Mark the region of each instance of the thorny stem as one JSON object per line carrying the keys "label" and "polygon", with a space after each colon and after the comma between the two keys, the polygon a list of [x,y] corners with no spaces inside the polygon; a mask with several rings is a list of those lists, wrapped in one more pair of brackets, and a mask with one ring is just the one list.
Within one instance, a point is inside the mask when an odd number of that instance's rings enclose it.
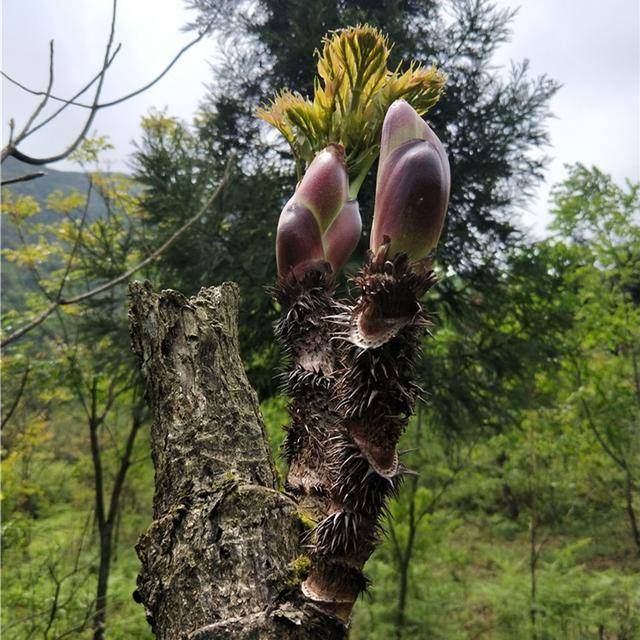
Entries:
{"label": "thorny stem", "polygon": [[322,609],[347,624],[357,595],[365,589],[367,581],[361,570],[377,544],[380,533],[380,519],[385,515],[387,498],[394,495],[406,470],[399,462],[395,446],[413,410],[418,390],[413,381],[413,368],[426,322],[418,300],[435,281],[429,262],[410,263],[404,253],[388,257],[389,245],[384,245],[369,260],[354,282],[361,291],[361,297],[334,319],[336,328],[328,338],[338,346],[338,367],[331,402],[334,419],[330,421],[324,464],[331,482],[326,497],[326,516],[315,527],[312,538],[312,564],[309,577],[303,584],[304,595]]}

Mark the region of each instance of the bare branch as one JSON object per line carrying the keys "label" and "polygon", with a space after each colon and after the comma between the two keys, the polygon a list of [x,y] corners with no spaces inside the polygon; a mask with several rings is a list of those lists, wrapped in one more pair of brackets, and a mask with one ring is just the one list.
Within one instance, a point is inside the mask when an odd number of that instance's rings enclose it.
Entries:
{"label": "bare branch", "polygon": [[[138,95],[149,89],[162,79],[185,53],[192,47],[203,39],[208,34],[211,24],[194,39],[188,43],[181,49],[161,72],[153,79],[138,89],[117,99],[97,105],[95,109],[102,109],[117,105]],[[76,106],[80,106],[89,109],[89,105],[77,103],[72,103]]]}
{"label": "bare branch", "polygon": [[235,156],[232,153],[227,162],[221,182],[192,218],[191,218],[171,235],[162,245],[146,258],[119,276],[88,291],[68,299],[58,297],[52,304],[22,327],[9,335],[1,342],[0,346],[4,347],[18,339],[40,324],[59,307],[78,303],[110,289],[127,280],[134,274],[153,262],[161,255],[197,221],[201,218],[218,197],[226,185],[231,173],[231,168]]}
{"label": "bare branch", "polygon": [[[72,98],[68,99],[63,98],[54,95],[50,95],[50,99],[58,102],[64,103],[63,109],[69,106],[73,106],[88,109],[102,109],[117,105],[138,95],[149,89],[163,78],[184,54],[191,48],[202,40],[209,32],[211,26],[211,22],[198,36],[183,46],[157,76],[141,87],[119,98],[93,106],[94,105],[76,101],[77,98],[83,93],[99,78],[100,74],[96,75],[90,83],[82,90]],[[26,92],[36,96],[43,95],[44,92],[34,90],[22,84],[4,72],[0,71],[1,74],[10,82]],[[33,131],[47,123],[47,120],[37,126]]]}
{"label": "bare branch", "polygon": [[14,118],[10,118],[9,123],[9,135],[8,144],[11,145],[13,141],[14,135],[15,126],[15,122]]}
{"label": "bare branch", "polygon": [[[99,72],[82,88],[69,100],[60,99],[55,96],[50,96],[51,100],[63,102],[63,105],[49,116],[30,129],[28,133],[24,136],[25,138],[31,135],[54,119],[69,106],[73,105],[75,100],[91,88],[90,87],[99,80],[105,68],[101,68]],[[105,67],[108,69],[121,49],[122,45],[118,44]],[[26,90],[28,89],[11,78],[11,81],[18,85],[21,88]]]}
{"label": "bare branch", "polygon": [[54,42],[52,39],[49,44],[49,79],[46,91],[42,100],[31,115],[22,130],[17,136],[14,143],[15,144],[19,143],[28,133],[34,121],[48,102],[53,84],[54,78]]}
{"label": "bare branch", "polygon": [[78,295],[72,298],[64,300],[60,300],[60,305],[65,305],[74,304],[107,290],[127,280],[130,276],[139,271],[154,261],[194,224],[208,209],[217,198],[227,182],[230,175],[230,169],[234,156],[232,155],[227,163],[223,177],[219,185],[193,217],[188,220],[184,225],[177,230],[157,249],[145,259],[133,267],[116,278],[87,292]]}
{"label": "bare branch", "polygon": [[2,348],[18,339],[40,324],[59,307],[59,301],[54,301],[43,311],[30,320],[29,322],[19,329],[12,333],[0,343]]}
{"label": "bare branch", "polygon": [[[117,99],[102,103],[99,101],[106,72],[121,49],[120,43],[111,55],[115,25],[116,8],[117,0],[113,0],[113,8],[111,30],[102,67],[98,73],[81,89],[70,99],[62,98],[51,94],[51,87],[53,80],[53,41],[51,41],[50,82],[46,92],[33,90],[1,71],[6,79],[23,90],[33,95],[44,95],[43,100],[31,116],[20,134],[14,140],[13,129],[8,143],[2,151],[2,161],[10,155],[28,164],[37,165],[52,163],[65,158],[76,149],[87,134],[97,112],[102,109],[117,105],[139,95],[153,86],[161,80],[187,51],[199,42],[209,33],[212,23],[207,24],[198,36],[183,46],[159,74],[141,87]],[[46,158],[35,158],[23,153],[17,149],[18,144],[53,120],[65,109],[70,106],[82,107],[89,110],[89,114],[82,130],[75,140],[62,153]],[[36,125],[32,126],[35,119],[50,99],[64,104],[52,114]],[[90,88],[97,80],[98,84],[92,104],[77,102],[78,98]]]}
{"label": "bare branch", "polygon": [[[117,6],[117,0],[113,0],[113,4],[112,17],[109,38],[106,46],[104,59],[92,105],[84,126],[81,131],[75,139],[65,150],[58,154],[45,158],[37,158],[29,156],[19,151],[16,147],[24,137],[39,110],[30,119],[27,126],[23,132],[8,150],[6,155],[10,155],[23,162],[33,165],[41,165],[58,161],[68,157],[80,144],[86,136],[95,117],[107,69],[114,37]],[[3,160],[5,157],[5,150],[3,149]]]}
{"label": "bare branch", "polygon": [[27,380],[31,370],[31,365],[29,360],[22,376],[18,391],[6,415],[2,419],[0,426],[0,431],[2,431],[13,415],[18,406],[23,395]]}
{"label": "bare branch", "polygon": [[9,178],[0,182],[0,186],[5,186],[11,184],[33,180],[46,175],[45,172],[40,171],[32,173],[26,174],[21,176],[17,176],[13,178]]}

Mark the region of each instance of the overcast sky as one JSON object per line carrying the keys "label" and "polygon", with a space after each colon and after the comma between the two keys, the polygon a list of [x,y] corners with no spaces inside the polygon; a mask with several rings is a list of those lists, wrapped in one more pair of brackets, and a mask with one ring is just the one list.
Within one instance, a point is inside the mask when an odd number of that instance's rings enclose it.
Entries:
{"label": "overcast sky", "polygon": [[[529,59],[533,74],[545,73],[564,84],[551,105],[555,117],[549,124],[553,147],[545,184],[523,214],[523,221],[537,235],[541,234],[548,219],[546,213],[549,186],[563,178],[565,163],[595,164],[621,181],[626,177],[638,180],[640,169],[640,0],[497,0],[501,6],[521,7],[513,25],[513,41],[501,49],[495,63],[506,68],[511,60]],[[111,0],[3,0],[2,61],[4,71],[33,88],[46,88],[49,40],[54,38],[56,69],[54,93],[67,96],[88,80],[100,66],[110,18]],[[179,30],[190,17],[180,0],[123,0],[119,3],[116,39],[123,46],[107,77],[103,97],[110,100],[138,87],[156,75],[192,36]],[[170,114],[189,120],[196,109],[210,75],[209,62],[215,61],[216,45],[210,38],[193,47],[160,83],[142,95],[116,107],[99,112],[93,124],[99,133],[108,134],[116,148],[109,156],[112,168],[126,170],[132,143],[139,136],[139,118],[152,107],[166,108]],[[45,127],[23,146],[26,153],[49,155],[60,151],[61,141],[69,140],[81,122],[79,112],[71,109],[55,126]],[[3,80],[2,113],[3,141],[7,135],[7,119],[14,117],[18,129],[36,101]],[[69,163],[59,163],[57,168],[72,168]]]}

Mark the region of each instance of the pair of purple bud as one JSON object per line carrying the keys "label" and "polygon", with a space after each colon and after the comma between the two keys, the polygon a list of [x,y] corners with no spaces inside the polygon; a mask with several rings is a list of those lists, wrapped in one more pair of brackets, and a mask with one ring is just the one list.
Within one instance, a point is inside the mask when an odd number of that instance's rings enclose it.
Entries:
{"label": "pair of purple bud", "polygon": [[[414,261],[423,258],[435,248],[441,233],[448,204],[450,188],[450,173],[448,160],[442,144],[433,131],[407,102],[400,99],[391,105],[386,114],[382,129],[374,215],[369,248],[375,252],[382,244],[390,243],[390,255],[403,251]],[[276,251],[278,274],[282,277],[293,271],[298,277],[318,262],[329,262],[334,275],[338,273],[356,247],[361,236],[362,224],[357,200],[349,198],[349,182],[342,145],[332,144],[316,155],[280,216],[277,232]]]}

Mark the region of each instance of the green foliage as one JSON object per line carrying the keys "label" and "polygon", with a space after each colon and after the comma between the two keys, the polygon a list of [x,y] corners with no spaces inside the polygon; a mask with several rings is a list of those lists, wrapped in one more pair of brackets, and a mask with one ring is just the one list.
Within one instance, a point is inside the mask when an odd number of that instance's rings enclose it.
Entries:
{"label": "green foliage", "polygon": [[[516,248],[504,256],[489,298],[476,293],[464,314],[451,311],[434,319],[435,339],[427,341],[421,376],[430,396],[405,435],[403,462],[420,475],[408,478],[398,500],[392,503],[387,536],[366,569],[373,582],[371,594],[358,603],[353,622],[352,638],[530,639],[635,638],[640,632],[640,567],[629,521],[627,490],[631,487],[631,506],[637,508],[636,484],[637,458],[633,431],[637,414],[633,360],[637,349],[637,184],[621,188],[598,171],[575,166],[567,182],[555,189],[555,234],[550,240]],[[51,637],[77,627],[76,637],[90,637],[88,617],[95,597],[97,537],[93,522],[93,472],[79,383],[95,381],[98,406],[104,406],[112,380],[125,384],[133,365],[126,360],[123,299],[119,296],[64,318],[66,338],[52,322],[43,333],[4,354],[5,393],[13,398],[25,369],[29,368],[28,388],[4,434],[3,625],[14,638],[44,635],[60,581]],[[149,521],[153,478],[146,438],[138,438],[121,508],[109,592],[108,632],[112,638],[151,638],[143,613],[131,598],[138,566],[132,546]],[[73,268],[72,287],[94,272],[97,281],[111,273],[106,256],[114,256],[120,269],[131,259],[123,248],[129,240],[124,212],[148,220],[127,184],[93,176],[113,209],[93,225],[82,250],[99,257],[94,266],[84,259]],[[105,424],[102,441],[104,467],[115,470],[131,414],[132,389],[119,394]],[[40,267],[58,261],[46,286],[54,284],[74,236],[73,212],[61,213],[57,228],[32,231],[27,218],[24,233],[53,239]],[[260,403],[276,460],[286,421],[285,398],[267,398]],[[453,273],[447,286],[465,289],[465,278]],[[293,573],[304,571],[304,557],[292,565]],[[406,577],[404,603],[400,598],[403,573]],[[444,309],[445,302],[437,297],[433,305]]]}
{"label": "green foliage", "polygon": [[261,412],[265,422],[272,452],[281,484],[286,476],[286,465],[281,452],[281,446],[285,437],[284,426],[288,423],[287,403],[286,399],[282,397],[274,397],[263,401],[260,405]]}
{"label": "green foliage", "polygon": [[[638,344],[637,258],[639,245],[637,184],[621,188],[599,170],[575,166],[566,182],[555,189],[554,228],[561,233],[529,249],[520,250],[506,261],[498,297],[487,304],[477,299],[473,315],[443,322],[434,342],[427,344],[427,369],[433,372],[432,395],[425,434],[422,415],[406,436],[419,449],[407,458],[408,465],[421,471],[419,479],[411,479],[392,508],[391,534],[372,561],[372,603],[363,602],[356,614],[354,638],[545,638],[636,637],[640,632],[638,561],[640,546],[634,538],[633,515],[637,509],[637,433],[639,398],[633,364]],[[405,603],[401,598],[403,574],[408,574]]]}
{"label": "green foliage", "polygon": [[[138,569],[133,545],[149,519],[152,481],[147,442],[140,437],[126,454],[125,444],[137,419],[141,419],[137,369],[129,345],[123,285],[93,297],[79,305],[64,305],[30,333],[3,351],[3,373],[13,374],[9,383],[3,378],[3,490],[3,629],[14,638],[73,636],[89,636],[95,607],[97,574],[100,564],[97,502],[113,515],[115,541],[111,553],[111,590],[106,610],[112,637],[149,637],[148,628],[130,596]],[[33,215],[21,215],[27,196],[3,197],[5,224],[13,226],[17,244],[3,249],[3,261],[11,261],[29,274],[31,283],[2,301],[13,306],[3,314],[3,327],[10,333],[57,299],[70,298],[116,277],[140,259],[144,234],[144,214],[129,178],[93,172],[84,177],[84,191],[53,189],[38,206],[47,209],[43,217],[36,206],[28,203]],[[132,466],[124,477],[124,490],[116,504],[111,497],[126,455]],[[103,144],[99,141],[85,152],[90,159]],[[89,215],[92,204],[97,198],[102,206]],[[102,475],[102,489],[98,491],[98,470]],[[144,473],[136,467],[145,460]]]}
{"label": "green foliage", "polygon": [[[538,566],[535,637],[542,639],[606,637],[617,638],[634,637],[640,630],[640,582],[621,508],[609,499],[618,492],[617,478],[608,474],[595,478],[592,471],[604,462],[601,452],[591,446],[585,457],[586,434],[568,424],[560,444],[553,441],[557,426],[553,421],[537,436],[540,449],[535,482],[531,481],[531,445],[528,432],[518,430],[471,445],[452,444],[438,436],[423,434],[420,457],[411,466],[420,470],[419,489],[414,493],[409,482],[392,508],[391,533],[366,567],[373,584],[371,594],[357,605],[352,638],[421,638],[464,639],[477,636],[498,639],[531,638],[530,518],[534,491],[541,508],[540,539],[543,543]],[[410,564],[405,619],[400,633],[398,622],[401,565],[397,554],[405,552],[411,532],[412,512],[417,522]],[[415,423],[407,436],[415,435]]]}
{"label": "green foliage", "polygon": [[[76,402],[71,399],[39,419],[23,411],[7,426],[3,444],[3,576],[2,630],[7,637],[19,639],[42,637],[51,620],[48,638],[68,633],[75,638],[91,638],[89,615],[94,607],[97,558],[97,535],[93,521],[93,478],[83,416]],[[121,513],[117,523],[117,548],[112,567],[108,622],[110,638],[153,638],[139,606],[131,598],[139,565],[133,546],[149,521],[154,472],[148,463],[149,449],[147,438],[141,436],[134,451],[135,463],[129,474]],[[127,427],[127,414],[111,420],[109,428],[114,438],[119,438]],[[106,463],[110,465],[117,459],[117,451],[107,448]]]}

